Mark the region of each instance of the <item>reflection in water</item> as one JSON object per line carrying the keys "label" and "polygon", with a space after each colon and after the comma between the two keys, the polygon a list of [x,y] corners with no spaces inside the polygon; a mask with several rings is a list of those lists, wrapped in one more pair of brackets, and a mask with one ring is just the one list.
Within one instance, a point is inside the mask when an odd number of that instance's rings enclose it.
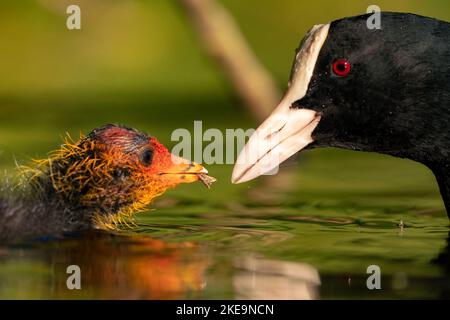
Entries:
{"label": "reflection in water", "polygon": [[450,233],[449,231],[446,242],[447,241],[446,245],[444,249],[433,261],[435,263],[441,266],[443,269],[445,276],[445,277],[442,282],[443,286],[441,290],[441,298],[444,299],[450,299]]}
{"label": "reflection in water", "polygon": [[233,279],[233,283],[237,299],[318,299],[318,289],[320,285],[320,278],[317,269],[308,264],[274,260],[265,259],[253,256],[235,260],[235,267],[239,270],[235,275]]}
{"label": "reflection in water", "polygon": [[[218,292],[223,299],[224,288],[232,289],[226,293],[229,298],[246,299],[317,299],[320,280],[316,269],[308,264],[265,259],[244,253],[242,258],[232,257],[226,254],[227,259],[218,259],[219,254],[206,249],[193,242],[169,243],[161,240],[138,236],[126,236],[97,231],[79,234],[62,239],[55,239],[22,244],[12,247],[0,247],[0,298],[79,299],[167,299],[212,298],[210,292]],[[66,270],[69,265],[78,265],[81,270],[81,290],[68,290],[66,283],[68,276]],[[222,269],[227,276],[221,281]],[[207,269],[215,274],[206,274]],[[209,280],[208,286],[205,279]]]}
{"label": "reflection in water", "polygon": [[[321,252],[308,237],[301,238],[312,246],[312,254],[325,256],[333,248],[333,256],[325,258],[337,263],[331,270],[324,268],[324,258],[312,266],[301,261],[312,262],[303,251],[305,246],[294,246],[279,236],[265,230],[225,226],[221,228],[208,229],[203,227],[193,234],[202,234],[202,240],[178,242],[168,242],[136,234],[129,236],[100,232],[91,232],[49,241],[37,241],[9,247],[0,247],[0,298],[134,299],[225,299],[229,298],[246,299],[305,299],[356,298],[361,299],[388,298],[450,298],[450,233],[447,239],[447,245],[430,264],[432,254],[422,259],[422,250],[419,255],[408,254],[395,256],[390,252],[384,251],[378,254],[359,238],[350,237],[346,243],[339,235],[340,244],[333,238]],[[366,284],[367,276],[366,267],[379,261],[382,272],[382,290],[368,290]],[[81,290],[68,290],[66,286],[67,276],[66,267],[73,264],[81,266]],[[282,254],[272,254],[280,247],[286,252],[284,245],[297,251],[299,257],[292,261],[281,261]],[[215,237],[224,241],[207,241],[203,236],[213,229]],[[167,232],[164,239],[181,240],[180,233]],[[255,249],[257,243],[270,248],[270,253]],[[417,263],[420,257],[424,264],[419,264],[420,270],[433,270],[428,273],[417,273]],[[420,249],[421,241],[410,244],[415,239],[410,236],[407,248],[416,245]],[[416,230],[411,229],[403,236],[412,234]],[[386,235],[381,238],[377,232],[378,241],[385,239]],[[375,247],[378,251],[381,246],[378,242]],[[256,256],[248,252],[260,252]],[[396,232],[392,239],[397,239]]]}
{"label": "reflection in water", "polygon": [[[195,297],[196,292],[201,291],[205,284],[204,272],[208,264],[208,258],[200,253],[197,246],[192,243],[167,243],[149,238],[120,236],[99,232],[91,232],[76,238],[42,243],[31,248],[17,248],[0,252],[0,298],[13,298],[13,292],[17,290],[17,297],[60,298],[132,299],[171,299]],[[66,286],[67,276],[66,267],[75,264],[81,267],[81,290],[68,290]],[[17,266],[20,260],[24,270]],[[23,256],[29,257],[24,261]]]}

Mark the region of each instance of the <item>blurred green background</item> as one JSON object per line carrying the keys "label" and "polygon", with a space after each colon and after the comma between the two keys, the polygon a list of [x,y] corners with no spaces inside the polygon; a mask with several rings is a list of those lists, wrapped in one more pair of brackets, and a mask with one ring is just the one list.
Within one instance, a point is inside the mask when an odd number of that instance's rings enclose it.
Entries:
{"label": "blurred green background", "polygon": [[[237,97],[226,79],[204,52],[182,6],[175,0],[68,0],[5,0],[0,3],[0,168],[12,171],[16,162],[25,163],[31,158],[44,157],[61,142],[61,136],[68,132],[74,137],[104,123],[122,123],[148,132],[170,147],[170,133],[177,128],[193,129],[193,120],[203,120],[203,128],[254,128],[257,124]],[[219,180],[209,192],[200,185],[183,186],[170,192],[167,198],[176,198],[175,206],[161,202],[155,213],[137,218],[142,225],[151,224],[151,228],[141,230],[157,237],[177,230],[170,225],[190,225],[193,231],[188,236],[182,235],[174,240],[229,241],[229,234],[218,226],[227,226],[226,217],[245,217],[253,227],[290,233],[294,240],[275,246],[266,246],[257,239],[246,244],[251,251],[257,248],[269,256],[311,263],[321,271],[332,273],[348,271],[361,272],[361,263],[379,261],[392,273],[409,267],[415,276],[429,276],[439,274],[439,269],[428,267],[428,262],[444,248],[448,223],[434,178],[426,168],[413,162],[380,155],[330,149],[307,151],[295,167],[297,183],[287,190],[265,189],[259,197],[257,187],[264,179],[237,186],[229,184],[232,165],[212,165],[208,169]],[[286,86],[294,51],[307,30],[314,24],[328,22],[341,17],[362,14],[373,1],[224,0],[223,4],[235,18],[256,55],[272,74],[282,91]],[[450,4],[449,0],[379,1],[375,2],[384,11],[410,12],[450,21]],[[70,31],[66,28],[66,9],[69,4],[77,4],[81,6],[82,29]],[[401,219],[410,227],[404,235],[409,241],[399,241],[397,224]],[[202,229],[203,224],[216,224],[216,228]],[[250,201],[246,195],[256,189]],[[3,292],[6,297],[9,291],[7,287]],[[268,204],[268,192],[272,197]]]}
{"label": "blurred green background", "polygon": [[[2,1],[0,5],[0,63],[2,76],[0,80],[0,168],[12,168],[16,160],[25,162],[32,157],[42,157],[57,146],[66,131],[75,136],[104,123],[121,123],[147,131],[170,147],[170,133],[177,128],[193,129],[193,120],[203,120],[203,128],[249,128],[257,125],[237,98],[228,82],[205,54],[180,2],[161,0],[89,0],[85,1],[45,0],[22,0],[18,1]],[[293,0],[277,1],[249,1],[227,0],[222,2],[235,18],[256,55],[273,75],[282,90],[286,87],[294,50],[307,30],[314,24],[328,22],[337,18],[364,13],[371,1],[327,1],[301,2]],[[340,191],[345,186],[351,189],[355,182],[345,173],[346,180],[342,182],[339,165],[348,166],[347,160],[354,161],[361,167],[355,179],[365,182],[355,190],[381,188],[426,190],[436,196],[434,204],[440,206],[433,179],[425,168],[407,161],[376,155],[366,155],[343,151],[319,150],[312,152],[312,157],[321,159],[336,155],[346,160],[335,163],[327,162],[326,166],[334,166],[331,171],[316,176],[312,167],[313,178],[321,178],[320,187],[328,188],[335,183]],[[376,1],[382,10],[411,12],[446,20],[450,18],[450,2],[443,0],[417,1]],[[80,4],[82,17],[82,30],[69,31],[66,27],[66,9],[69,4]],[[217,166],[221,180],[219,186],[227,184],[231,166]],[[303,188],[310,189],[314,184],[305,182]],[[392,186],[392,180],[399,181],[400,187]]]}
{"label": "blurred green background", "polygon": [[[226,81],[205,55],[179,2],[163,0],[90,0],[82,1],[68,0],[22,0],[18,1],[2,1],[0,5],[0,62],[2,76],[0,80],[0,135],[1,147],[6,153],[2,158],[2,164],[11,160],[10,154],[40,154],[57,143],[60,133],[85,131],[105,122],[121,122],[144,129],[160,136],[165,142],[173,128],[190,125],[193,119],[201,119],[214,126],[223,120],[229,128],[237,124],[254,126],[239,105]],[[236,19],[258,58],[270,70],[281,88],[285,88],[295,48],[307,30],[314,24],[327,22],[341,17],[364,13],[371,1],[313,1],[301,2],[293,0],[277,1],[249,1],[227,0],[222,2]],[[447,0],[431,1],[376,1],[382,10],[411,12],[446,20],[450,17],[450,4]],[[65,9],[70,4],[79,4],[82,11],[82,30],[67,31]],[[225,119],[217,114],[236,115],[235,119]]]}

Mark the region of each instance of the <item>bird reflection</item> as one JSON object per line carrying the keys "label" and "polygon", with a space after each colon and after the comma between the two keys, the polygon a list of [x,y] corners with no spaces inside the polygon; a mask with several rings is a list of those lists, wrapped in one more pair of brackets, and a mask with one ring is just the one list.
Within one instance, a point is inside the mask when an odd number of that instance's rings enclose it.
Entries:
{"label": "bird reflection", "polygon": [[319,299],[318,289],[321,283],[318,271],[314,267],[309,264],[274,260],[270,260],[255,256],[252,256],[235,260],[235,266],[238,270],[233,279],[233,283],[237,299],[306,299]]}
{"label": "bird reflection", "polygon": [[441,281],[442,288],[441,289],[441,298],[444,299],[450,299],[450,231],[447,236],[446,245],[444,249],[442,251],[432,262],[442,267],[444,275],[444,277],[443,281]]}
{"label": "bird reflection", "polygon": [[[49,269],[47,280],[29,281],[30,273],[14,276],[14,283],[9,285],[9,291],[19,288],[41,298],[85,298],[108,299],[168,299],[195,298],[205,287],[204,273],[209,263],[207,257],[201,253],[196,244],[190,242],[178,243],[167,243],[163,241],[139,236],[118,236],[113,234],[100,232],[90,232],[74,238],[48,242],[37,245],[33,244],[32,248],[17,248],[13,250],[18,257],[23,257],[25,251],[27,256],[31,256],[28,251],[36,251],[30,265],[39,268],[44,262],[44,267]],[[68,290],[66,280],[70,275],[66,273],[66,268],[70,265],[79,265],[81,272],[81,290]],[[13,266],[16,260],[9,251],[8,258]],[[4,257],[0,256],[0,260],[4,266],[5,261]],[[0,280],[4,276],[0,274]]]}

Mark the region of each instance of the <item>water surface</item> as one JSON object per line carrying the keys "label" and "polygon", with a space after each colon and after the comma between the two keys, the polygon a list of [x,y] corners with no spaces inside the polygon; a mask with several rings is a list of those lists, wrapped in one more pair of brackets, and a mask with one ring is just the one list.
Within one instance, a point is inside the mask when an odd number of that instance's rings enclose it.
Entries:
{"label": "water surface", "polygon": [[[0,298],[54,298],[197,299],[245,298],[250,299],[279,298],[283,299],[376,298],[448,298],[450,249],[448,235],[448,221],[436,190],[415,186],[416,193],[403,190],[400,176],[393,174],[392,183],[369,182],[372,173],[363,170],[356,174],[355,163],[367,161],[375,166],[391,164],[392,159],[363,154],[350,155],[346,152],[323,150],[306,154],[295,169],[289,167],[276,177],[266,177],[251,185],[235,187],[228,182],[229,167],[213,166],[211,172],[219,178],[216,188],[209,191],[199,185],[185,185],[167,194],[155,203],[151,211],[137,215],[135,228],[123,227],[121,231],[112,233],[99,231],[68,235],[62,238],[46,238],[2,247],[0,253]],[[73,264],[79,265],[82,273],[82,290],[68,290],[66,286],[66,267]],[[382,275],[381,290],[368,290],[366,285],[368,265],[379,265]],[[352,183],[353,176],[365,183],[359,186]],[[430,178],[426,170],[419,170],[426,180]],[[347,176],[346,183],[332,175]],[[407,168],[416,164],[400,161]]]}
{"label": "water surface", "polygon": [[[118,232],[92,232],[68,235],[61,239],[48,238],[0,247],[0,298],[95,298],[140,298],[151,299],[198,298],[339,298],[432,298],[449,297],[449,223],[433,176],[426,168],[413,162],[375,154],[328,149],[306,151],[297,158],[287,162],[276,177],[262,177],[250,183],[235,185],[230,184],[231,165],[207,165],[209,172],[219,180],[208,191],[201,183],[184,185],[168,192],[154,203],[149,211],[136,216],[136,228],[130,229],[125,226]],[[3,109],[10,111],[0,113],[0,167],[13,174],[15,161],[26,163],[32,157],[44,157],[61,142],[60,136],[67,130],[73,136],[107,122],[120,122],[148,131],[170,147],[170,133],[177,127],[192,129],[194,120],[203,119],[203,128],[248,128],[252,126],[250,119],[236,107],[236,111],[219,118],[210,108],[230,108],[230,102],[213,97],[173,98],[169,101],[158,94],[117,94],[113,96],[78,94],[69,98],[60,95],[20,97],[12,97],[2,100]],[[66,286],[66,267],[73,264],[79,265],[82,273],[82,290],[68,290]],[[381,290],[368,290],[366,286],[368,265],[378,265],[381,270]]]}

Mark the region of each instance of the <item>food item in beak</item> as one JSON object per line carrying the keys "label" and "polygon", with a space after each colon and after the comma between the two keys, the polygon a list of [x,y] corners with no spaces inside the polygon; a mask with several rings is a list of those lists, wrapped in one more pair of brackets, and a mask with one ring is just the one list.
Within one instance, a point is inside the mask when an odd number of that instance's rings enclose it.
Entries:
{"label": "food item in beak", "polygon": [[204,173],[201,173],[197,175],[200,181],[209,189],[210,189],[212,184],[217,181],[217,179],[209,175]]}

